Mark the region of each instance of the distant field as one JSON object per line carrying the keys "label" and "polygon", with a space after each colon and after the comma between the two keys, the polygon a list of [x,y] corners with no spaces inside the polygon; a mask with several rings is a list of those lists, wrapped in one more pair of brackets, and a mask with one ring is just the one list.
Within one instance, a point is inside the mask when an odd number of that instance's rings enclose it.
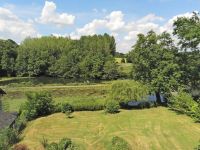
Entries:
{"label": "distant field", "polygon": [[72,138],[73,141],[80,146],[81,149],[94,150],[105,150],[103,149],[111,150],[110,146],[111,140],[113,136],[119,136],[123,138],[132,146],[133,150],[192,150],[197,145],[200,138],[200,124],[193,123],[192,119],[184,115],[179,115],[165,108],[159,107],[161,108],[156,108],[140,110],[123,110],[119,113],[114,115],[106,115],[103,111],[89,112],[76,112],[73,114],[74,118],[67,119],[65,115],[60,113],[55,114],[45,117],[43,117],[29,123],[27,127],[24,131],[22,135],[23,139],[21,143],[27,144],[33,150],[37,150],[41,149],[41,145],[39,141],[45,136],[50,142],[57,141],[63,137],[67,137]]}
{"label": "distant field", "polygon": [[104,103],[105,101],[108,90],[108,85],[110,84],[105,84],[101,83],[103,84],[87,85],[67,86],[49,86],[51,85],[46,86],[26,87],[3,87],[3,88],[7,93],[3,98],[3,102],[5,102],[9,104],[9,110],[7,111],[18,111],[20,105],[26,101],[26,93],[30,92],[47,91],[51,93],[53,98],[56,103],[63,102],[67,102],[71,103],[72,102],[77,103],[80,101],[90,101],[92,102],[97,101],[100,103]]}
{"label": "distant field", "polygon": [[55,79],[57,78],[39,77],[41,78],[4,78],[0,80],[0,87],[4,90],[5,90],[7,94],[3,97],[3,102],[7,106],[8,104],[7,111],[18,111],[20,107],[20,105],[24,103],[26,100],[26,93],[30,92],[47,91],[51,93],[53,98],[55,101],[55,103],[64,102],[72,103],[78,105],[78,103],[83,102],[92,102],[99,103],[103,105],[105,101],[107,94],[109,85],[113,82],[112,81],[98,82],[75,82],[67,80],[60,78]]}

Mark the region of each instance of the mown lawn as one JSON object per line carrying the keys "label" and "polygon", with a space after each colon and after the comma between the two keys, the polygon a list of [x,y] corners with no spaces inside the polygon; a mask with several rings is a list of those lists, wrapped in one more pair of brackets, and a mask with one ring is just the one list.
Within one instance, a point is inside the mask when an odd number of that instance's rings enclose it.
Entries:
{"label": "mown lawn", "polygon": [[119,113],[114,115],[106,114],[102,111],[90,112],[77,112],[73,113],[73,118],[69,119],[63,114],[61,113],[54,114],[49,116],[40,118],[31,122],[29,122],[27,128],[24,130],[22,135],[23,139],[21,143],[27,144],[31,149],[37,150],[42,149],[40,142],[43,137],[46,137],[50,142],[59,140],[64,137],[68,137],[72,139],[75,143],[79,145],[81,149],[96,150],[102,150],[106,149],[110,150],[110,145],[112,137],[116,135],[123,138],[131,145],[134,150],[191,150],[197,145],[200,138],[200,124],[194,123],[191,118],[184,115],[179,115],[167,109],[167,108],[160,107],[158,108],[147,109],[141,110],[123,110]]}

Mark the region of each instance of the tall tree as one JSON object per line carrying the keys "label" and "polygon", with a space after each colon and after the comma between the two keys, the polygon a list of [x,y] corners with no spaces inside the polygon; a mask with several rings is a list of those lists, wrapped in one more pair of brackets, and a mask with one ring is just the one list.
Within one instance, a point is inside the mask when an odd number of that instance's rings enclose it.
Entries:
{"label": "tall tree", "polygon": [[172,90],[178,87],[178,79],[180,75],[178,63],[177,65],[176,60],[176,56],[177,50],[175,46],[174,47],[173,42],[169,34],[165,32],[158,36],[155,32],[151,31],[149,32],[148,32],[146,36],[142,34],[138,34],[138,39],[132,50],[130,54],[131,56],[131,60],[133,63],[133,70],[132,74],[134,79],[139,80],[149,85],[150,85],[152,91],[155,91],[158,103],[161,103],[160,93],[162,92],[167,95],[172,88]]}
{"label": "tall tree", "polygon": [[174,23],[174,32],[173,32],[178,38],[178,43],[180,46],[179,60],[179,64],[181,68],[182,74],[182,83],[193,88],[199,88],[200,82],[200,34],[200,18],[199,14],[194,12],[192,16],[190,17],[179,17]]}
{"label": "tall tree", "polygon": [[0,40],[0,76],[5,75],[9,76],[14,75],[15,75],[16,72],[15,67],[16,60],[17,56],[17,52],[16,50],[18,46],[15,42],[9,39],[7,40]]}

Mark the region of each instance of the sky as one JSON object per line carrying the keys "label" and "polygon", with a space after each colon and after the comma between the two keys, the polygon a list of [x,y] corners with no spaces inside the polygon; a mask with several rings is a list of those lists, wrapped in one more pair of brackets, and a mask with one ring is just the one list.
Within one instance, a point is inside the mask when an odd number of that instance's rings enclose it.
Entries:
{"label": "sky", "polygon": [[173,26],[173,21],[182,16],[190,17],[193,11],[199,11],[200,5],[200,0],[47,0],[49,1],[41,0],[0,0],[0,39],[12,39],[20,44],[26,37],[38,37],[51,35],[58,36],[70,37],[73,39],[77,39],[84,35],[102,34],[107,33],[115,37],[117,49],[118,52],[126,53],[131,50],[131,48],[137,40],[137,34],[141,33],[146,34],[149,30],[153,30],[159,34],[160,33],[165,31],[172,33]]}

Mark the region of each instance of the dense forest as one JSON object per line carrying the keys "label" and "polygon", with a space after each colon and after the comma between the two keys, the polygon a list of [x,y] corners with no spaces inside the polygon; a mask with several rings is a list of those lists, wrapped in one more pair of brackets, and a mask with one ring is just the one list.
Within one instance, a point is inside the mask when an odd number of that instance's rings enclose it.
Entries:
{"label": "dense forest", "polygon": [[0,58],[1,62],[0,69],[0,75],[3,76],[41,76],[62,77],[72,79],[89,79],[93,80],[106,79],[116,79],[118,75],[117,71],[117,67],[115,63],[114,57],[116,49],[115,38],[106,34],[102,35],[84,36],[79,40],[73,40],[69,38],[57,37],[52,36],[37,38],[28,38],[23,41],[20,45],[11,40],[1,40],[0,43]]}

